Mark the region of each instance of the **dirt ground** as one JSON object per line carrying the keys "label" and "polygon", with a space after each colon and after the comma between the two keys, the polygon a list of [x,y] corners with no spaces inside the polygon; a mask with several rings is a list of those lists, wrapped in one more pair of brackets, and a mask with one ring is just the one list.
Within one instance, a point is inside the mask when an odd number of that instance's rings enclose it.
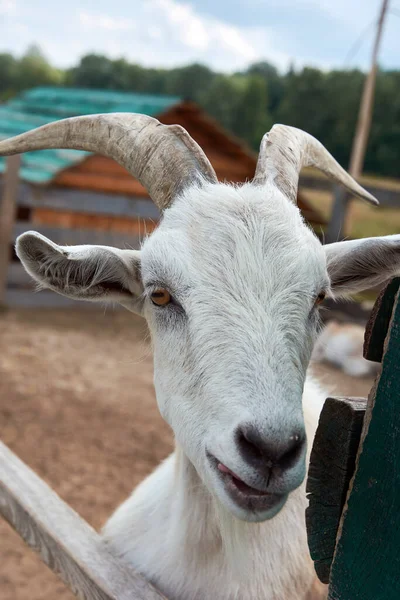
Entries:
{"label": "dirt ground", "polygon": [[[0,313],[0,438],[56,490],[58,494],[95,528],[99,528],[115,508],[130,492],[172,449],[172,434],[158,413],[152,383],[152,360],[147,331],[143,321],[126,312],[20,309]],[[74,597],[25,545],[6,523],[0,521],[0,600],[66,600]],[[372,384],[372,379],[356,380],[330,368],[318,366],[315,371],[330,393],[366,396]]]}

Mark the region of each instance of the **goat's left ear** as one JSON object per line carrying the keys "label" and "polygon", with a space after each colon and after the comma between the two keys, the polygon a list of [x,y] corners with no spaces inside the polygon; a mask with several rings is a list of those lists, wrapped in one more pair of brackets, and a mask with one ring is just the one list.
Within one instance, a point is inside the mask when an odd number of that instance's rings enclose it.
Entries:
{"label": "goat's left ear", "polygon": [[27,232],[18,237],[16,245],[16,252],[27,272],[34,278],[41,288],[48,288],[62,295],[78,300],[101,301],[112,301],[117,302],[134,312],[141,313],[140,298],[143,291],[140,276],[140,252],[132,250],[122,250],[110,247],[90,245],[74,246],[60,246],[36,232]]}
{"label": "goat's left ear", "polygon": [[331,282],[331,286],[334,296],[343,296],[374,287],[397,275],[400,275],[400,234],[382,237],[370,238],[328,244],[324,246],[327,259],[327,267]]}

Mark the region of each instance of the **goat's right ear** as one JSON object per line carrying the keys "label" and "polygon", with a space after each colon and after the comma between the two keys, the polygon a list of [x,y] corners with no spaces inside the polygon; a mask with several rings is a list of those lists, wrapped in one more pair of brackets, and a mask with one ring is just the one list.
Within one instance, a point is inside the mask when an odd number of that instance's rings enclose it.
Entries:
{"label": "goat's right ear", "polygon": [[48,288],[60,294],[74,299],[94,301],[113,301],[121,304],[133,312],[141,313],[141,303],[140,298],[143,292],[140,275],[140,252],[132,250],[122,250],[105,246],[84,245],[80,246],[59,246],[37,232],[27,232],[18,237],[16,244],[16,252],[27,272],[34,278],[41,288]]}

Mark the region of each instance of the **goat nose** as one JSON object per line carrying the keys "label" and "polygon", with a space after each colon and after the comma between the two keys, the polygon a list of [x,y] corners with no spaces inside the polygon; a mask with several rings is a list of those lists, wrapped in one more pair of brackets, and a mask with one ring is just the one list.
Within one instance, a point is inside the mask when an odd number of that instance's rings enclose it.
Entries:
{"label": "goat nose", "polygon": [[243,459],[253,467],[258,468],[265,466],[269,468],[278,467],[284,470],[288,469],[295,465],[302,455],[305,449],[306,438],[304,433],[300,431],[295,431],[290,435],[284,436],[280,439],[276,438],[267,438],[261,434],[259,429],[252,425],[243,425],[236,430],[236,442]]}

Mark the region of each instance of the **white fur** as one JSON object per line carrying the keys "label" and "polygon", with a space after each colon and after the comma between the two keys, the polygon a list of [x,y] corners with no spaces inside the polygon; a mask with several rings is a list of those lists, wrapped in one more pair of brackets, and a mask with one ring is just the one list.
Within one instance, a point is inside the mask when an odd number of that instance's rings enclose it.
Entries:
{"label": "white fur", "polygon": [[[306,541],[304,479],[308,460],[304,453],[273,482],[240,455],[235,434],[238,427],[250,422],[267,441],[286,443],[294,433],[306,431],[310,447],[325,394],[305,375],[319,324],[315,300],[322,290],[330,292],[331,280],[340,291],[363,288],[398,271],[399,237],[338,243],[324,248],[304,223],[299,211],[271,182],[260,187],[248,183],[239,188],[218,183],[189,188],[167,209],[157,230],[144,242],[141,253],[128,250],[108,253],[105,249],[58,247],[33,233],[25,234],[18,239],[17,252],[28,271],[43,285],[69,296],[92,300],[111,299],[146,317],[151,333],[154,350],[154,380],[159,410],[174,431],[177,451],[138,487],[107,523],[103,533],[118,555],[159,587],[172,600],[297,600],[305,598],[315,576]],[[239,507],[230,497],[207,453],[212,455],[251,487],[289,495],[280,512]],[[153,305],[150,298],[153,290],[165,286],[177,302],[163,307]]]}
{"label": "white fur", "polygon": [[[221,185],[216,189],[194,190],[167,211],[159,228],[142,247],[142,275],[144,286],[149,282],[166,283],[180,294],[179,298],[191,317],[189,326],[170,316],[166,322],[165,312],[149,305],[145,309],[153,340],[157,399],[162,415],[172,425],[177,441],[177,449],[133,494],[117,511],[104,528],[104,534],[120,556],[151,580],[172,600],[292,600],[305,597],[315,576],[307,545],[304,518],[306,503],[304,483],[292,493],[282,511],[271,520],[259,523],[241,521],[234,513],[207,464],[204,448],[211,449],[225,464],[245,478],[253,475],[239,456],[233,442],[233,429],[242,421],[253,420],[265,431],[288,433],[303,422],[301,398],[306,369],[311,351],[315,325],[308,320],[316,292],[329,286],[323,250],[319,242],[303,223],[298,209],[278,193],[247,186],[236,188]],[[325,395],[308,382],[304,399],[308,436],[312,439]]]}
{"label": "white fur", "polygon": [[[306,497],[304,483],[292,493],[282,511],[271,520],[260,523],[244,522],[232,516],[202,482],[181,448],[177,447],[174,453],[151,474],[116,511],[104,528],[105,537],[121,557],[151,581],[171,600],[299,600],[305,598],[315,576],[306,541],[305,519]],[[312,440],[321,407],[326,395],[308,378],[304,395],[304,404],[307,433]]]}

